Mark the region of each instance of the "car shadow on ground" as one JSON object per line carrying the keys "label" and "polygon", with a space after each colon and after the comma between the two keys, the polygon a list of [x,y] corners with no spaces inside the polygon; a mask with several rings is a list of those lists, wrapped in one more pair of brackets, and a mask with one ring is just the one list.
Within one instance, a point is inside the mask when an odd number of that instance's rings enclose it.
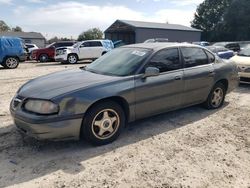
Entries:
{"label": "car shadow on ground", "polygon": [[236,88],[235,92],[241,93],[244,94],[245,93],[246,94],[250,94],[250,84],[241,84]]}
{"label": "car shadow on ground", "polygon": [[[125,129],[118,140],[108,145],[96,147],[89,144],[83,141],[64,141],[58,142],[40,141],[27,137],[23,137],[19,134],[14,125],[10,125],[7,127],[8,131],[0,129],[0,153],[2,153],[0,157],[2,164],[0,170],[0,187],[9,186],[29,181],[52,173],[59,170],[63,170],[65,173],[76,174],[85,170],[85,167],[80,163],[87,160],[110,152],[114,152],[118,149],[147,139],[151,139],[160,134],[165,134],[172,130],[179,129],[185,126],[203,119],[217,112],[218,110],[209,110],[203,109],[200,105],[188,108],[167,113],[131,123]],[[228,105],[227,101],[224,106],[219,110],[223,110]]]}

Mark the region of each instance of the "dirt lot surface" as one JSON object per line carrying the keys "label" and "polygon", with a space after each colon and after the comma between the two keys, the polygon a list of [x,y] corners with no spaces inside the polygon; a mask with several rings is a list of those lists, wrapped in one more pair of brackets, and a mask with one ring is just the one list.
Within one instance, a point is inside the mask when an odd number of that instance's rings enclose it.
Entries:
{"label": "dirt lot surface", "polygon": [[60,65],[56,63],[41,64],[29,63],[23,63],[17,70],[8,70],[0,69],[0,187],[69,187],[238,187],[250,187],[250,86],[242,85],[226,97],[225,105],[220,110],[208,111],[198,106],[172,112],[143,120],[129,125],[117,141],[109,145],[98,147],[94,147],[82,141],[54,142],[42,142],[26,137],[22,137],[17,131],[13,123],[8,109],[10,101],[19,87],[28,80],[36,77],[60,70],[75,68],[83,65]]}

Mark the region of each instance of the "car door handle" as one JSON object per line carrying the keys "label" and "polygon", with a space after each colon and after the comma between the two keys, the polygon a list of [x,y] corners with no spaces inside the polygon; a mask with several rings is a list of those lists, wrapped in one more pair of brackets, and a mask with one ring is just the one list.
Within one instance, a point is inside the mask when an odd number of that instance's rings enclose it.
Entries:
{"label": "car door handle", "polygon": [[177,76],[176,75],[175,80],[181,80],[182,79],[181,76]]}

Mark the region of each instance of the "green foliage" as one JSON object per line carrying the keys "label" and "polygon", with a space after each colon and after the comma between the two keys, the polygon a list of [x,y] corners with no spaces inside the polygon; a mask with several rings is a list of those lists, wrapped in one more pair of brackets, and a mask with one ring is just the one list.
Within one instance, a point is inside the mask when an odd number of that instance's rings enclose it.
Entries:
{"label": "green foliage", "polygon": [[2,20],[0,20],[0,32],[4,32],[9,31],[12,29]]}
{"label": "green foliage", "polygon": [[250,40],[250,12],[249,14],[250,6],[250,0],[206,0],[199,5],[195,14],[195,17],[191,24],[195,28],[203,30],[202,36],[202,40],[213,41],[231,41]]}
{"label": "green foliage", "polygon": [[14,27],[16,28],[12,28],[12,31],[17,32],[22,32],[22,28],[18,26]]}
{"label": "green foliage", "polygon": [[98,28],[92,28],[94,29],[90,29],[86,31],[81,33],[78,37],[78,41],[88,40],[101,39],[103,38],[103,32]]}
{"label": "green foliage", "polygon": [[63,41],[71,41],[73,40],[65,37],[59,38],[55,36],[55,37],[52,38],[48,40],[49,45],[50,44],[54,42]]}
{"label": "green foliage", "polygon": [[250,1],[248,0],[234,0],[226,13],[224,17],[224,25],[223,23],[224,31],[225,35],[224,36],[225,40],[232,40],[239,41],[246,40],[250,40]]}

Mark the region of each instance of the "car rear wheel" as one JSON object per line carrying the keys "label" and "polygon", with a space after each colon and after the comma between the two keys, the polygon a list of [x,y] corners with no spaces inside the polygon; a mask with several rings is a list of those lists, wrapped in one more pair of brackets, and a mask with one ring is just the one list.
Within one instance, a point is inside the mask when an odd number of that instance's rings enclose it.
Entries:
{"label": "car rear wheel", "polygon": [[95,145],[104,145],[112,142],[117,139],[117,138],[120,134],[121,131],[125,125],[125,115],[123,109],[116,103],[111,101],[107,101],[107,102],[100,103],[96,105],[89,110],[84,118],[81,132],[83,137],[89,142]]}
{"label": "car rear wheel", "polygon": [[3,63],[4,68],[10,69],[14,69],[18,67],[19,63],[19,60],[15,57],[9,57],[5,59],[4,64]]}
{"label": "car rear wheel", "polygon": [[221,107],[224,103],[225,96],[226,94],[226,90],[224,84],[220,83],[217,83],[213,88],[210,93],[205,103],[204,102],[204,106],[208,109],[216,109]]}
{"label": "car rear wheel", "polygon": [[41,54],[39,57],[39,61],[42,62],[46,62],[50,59],[49,58],[47,54]]}
{"label": "car rear wheel", "polygon": [[77,56],[75,54],[71,54],[69,55],[67,60],[69,64],[76,64],[78,60]]}

